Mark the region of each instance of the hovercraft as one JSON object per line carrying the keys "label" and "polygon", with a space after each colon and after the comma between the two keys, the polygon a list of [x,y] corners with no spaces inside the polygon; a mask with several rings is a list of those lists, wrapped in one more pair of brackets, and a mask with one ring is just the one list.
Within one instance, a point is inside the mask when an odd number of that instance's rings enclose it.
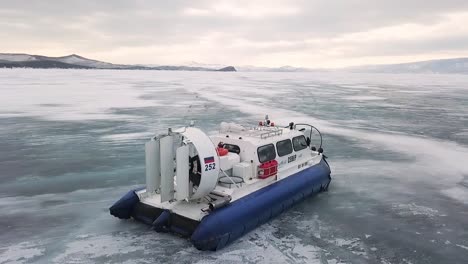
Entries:
{"label": "hovercraft", "polygon": [[[277,126],[267,118],[252,127],[223,122],[217,135],[210,136],[192,125],[178,129],[168,129],[167,133],[155,136],[145,144],[146,162],[146,187],[130,191],[110,207],[110,214],[122,219],[134,219],[150,225],[156,232],[170,232],[189,238],[195,247],[201,250],[218,250],[281,213],[308,196],[327,190],[331,180],[331,172],[322,148],[322,135],[313,125],[291,123],[285,127]],[[321,137],[318,149],[310,143],[313,131]]]}

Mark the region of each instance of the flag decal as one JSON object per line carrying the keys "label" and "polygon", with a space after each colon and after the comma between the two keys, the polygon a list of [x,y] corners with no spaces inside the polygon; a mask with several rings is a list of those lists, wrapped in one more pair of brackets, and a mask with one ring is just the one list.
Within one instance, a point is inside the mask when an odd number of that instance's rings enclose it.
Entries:
{"label": "flag decal", "polygon": [[213,156],[209,157],[204,158],[204,163],[206,164],[210,163],[214,163],[215,161]]}

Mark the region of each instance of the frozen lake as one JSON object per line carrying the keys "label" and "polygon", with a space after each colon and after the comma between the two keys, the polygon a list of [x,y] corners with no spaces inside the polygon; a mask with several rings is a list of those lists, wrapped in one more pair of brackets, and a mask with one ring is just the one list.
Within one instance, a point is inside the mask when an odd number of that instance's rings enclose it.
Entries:
{"label": "frozen lake", "polygon": [[[331,263],[468,263],[468,75],[397,75],[318,73],[248,73],[137,71],[0,69],[0,263]],[[324,135],[324,148],[332,169],[332,182],[329,192],[308,199],[218,252],[199,252],[186,240],[167,234],[156,233],[146,226],[132,221],[121,221],[108,214],[108,207],[129,189],[144,184],[144,143],[152,134],[186,124],[191,120],[208,132],[215,131],[220,121],[248,122],[255,123],[266,114],[276,123],[305,121],[316,125]]]}

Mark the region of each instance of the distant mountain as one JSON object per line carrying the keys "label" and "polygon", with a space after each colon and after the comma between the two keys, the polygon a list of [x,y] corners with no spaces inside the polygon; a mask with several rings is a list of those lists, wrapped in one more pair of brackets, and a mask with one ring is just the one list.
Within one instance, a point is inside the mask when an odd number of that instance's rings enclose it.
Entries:
{"label": "distant mountain", "polygon": [[368,65],[364,66],[350,67],[343,70],[354,72],[382,73],[429,73],[452,74],[468,74],[468,58],[454,58],[452,59],[445,59],[422,61],[416,62],[395,64],[375,65]]}
{"label": "distant mountain", "polygon": [[0,68],[41,68],[86,69],[110,69],[133,70],[158,70],[181,71],[216,71],[231,72],[235,71],[248,72],[315,72],[338,71],[373,73],[430,73],[453,74],[468,74],[468,58],[460,58],[433,60],[396,64],[374,65],[369,65],[350,67],[336,70],[303,68],[290,66],[274,67],[240,66],[235,67],[226,65],[216,64],[206,64],[194,62],[190,62],[185,66],[159,65],[132,65],[116,64],[89,59],[75,54],[59,57],[51,57],[39,55],[35,55],[11,53],[0,53]]}
{"label": "distant mountain", "polygon": [[5,61],[0,60],[0,68],[41,68],[46,69],[53,68],[74,69],[91,69],[91,67],[77,65],[65,63],[59,61],[43,60],[21,61],[17,61],[13,62]]}
{"label": "distant mountain", "polygon": [[232,66],[229,66],[216,70],[217,71],[229,72],[236,71],[236,69]]}
{"label": "distant mountain", "polygon": [[45,68],[43,69],[51,68],[74,69],[110,69],[133,70],[169,70],[192,71],[237,71],[234,67],[230,66],[226,67],[221,67],[217,69],[200,67],[180,66],[164,66],[126,65],[109,63],[90,59],[74,54],[61,57],[51,57],[39,55],[20,54],[4,53],[0,53],[0,68]]}
{"label": "distant mountain", "polygon": [[201,63],[193,61],[189,61],[191,62],[183,63],[183,65],[191,67],[197,67],[213,69],[219,69],[223,68],[228,67],[228,65],[218,64],[213,64]]}

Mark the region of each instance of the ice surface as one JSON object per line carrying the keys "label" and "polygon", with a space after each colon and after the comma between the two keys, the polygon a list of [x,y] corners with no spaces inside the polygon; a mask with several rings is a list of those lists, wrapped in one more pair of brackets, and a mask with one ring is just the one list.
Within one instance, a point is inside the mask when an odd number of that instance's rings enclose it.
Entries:
{"label": "ice surface", "polygon": [[345,97],[345,99],[350,100],[360,101],[364,101],[381,100],[385,100],[385,98],[384,97],[374,96],[347,96],[349,97]]}
{"label": "ice surface", "polygon": [[2,88],[2,95],[0,99],[0,112],[9,113],[13,112],[16,117],[19,113],[24,116],[36,116],[56,120],[78,120],[109,119],[115,116],[107,112],[114,108],[127,108],[150,106],[157,104],[153,101],[138,98],[145,92],[136,85],[136,89],[131,89],[127,86],[120,85],[123,81],[131,85],[138,80],[127,79],[119,75],[111,77],[105,71],[85,72],[77,71],[72,75],[62,71],[55,71],[39,70],[27,72],[20,69],[13,69],[9,71],[2,70],[0,84]]}
{"label": "ice surface", "polygon": [[[0,263],[311,263],[468,263],[468,233],[465,220],[468,216],[468,136],[468,77],[456,75],[412,75],[305,73],[248,73],[64,70],[0,69]],[[130,221],[121,221],[109,216],[107,208],[128,190],[144,183],[144,142],[152,135],[173,127],[185,125],[191,120],[209,132],[216,131],[221,121],[256,124],[266,113],[277,125],[285,125],[291,121],[312,123],[324,133],[324,149],[332,168],[333,181],[329,191],[307,200],[218,252],[200,252],[191,246],[189,241],[172,235],[155,233],[146,226]],[[317,144],[318,137],[313,135],[313,144]]]}
{"label": "ice surface", "polygon": [[103,140],[116,141],[118,142],[123,141],[130,141],[143,138],[150,138],[150,137],[155,134],[148,132],[145,132],[141,133],[128,133],[116,134],[106,135],[102,137]]}

